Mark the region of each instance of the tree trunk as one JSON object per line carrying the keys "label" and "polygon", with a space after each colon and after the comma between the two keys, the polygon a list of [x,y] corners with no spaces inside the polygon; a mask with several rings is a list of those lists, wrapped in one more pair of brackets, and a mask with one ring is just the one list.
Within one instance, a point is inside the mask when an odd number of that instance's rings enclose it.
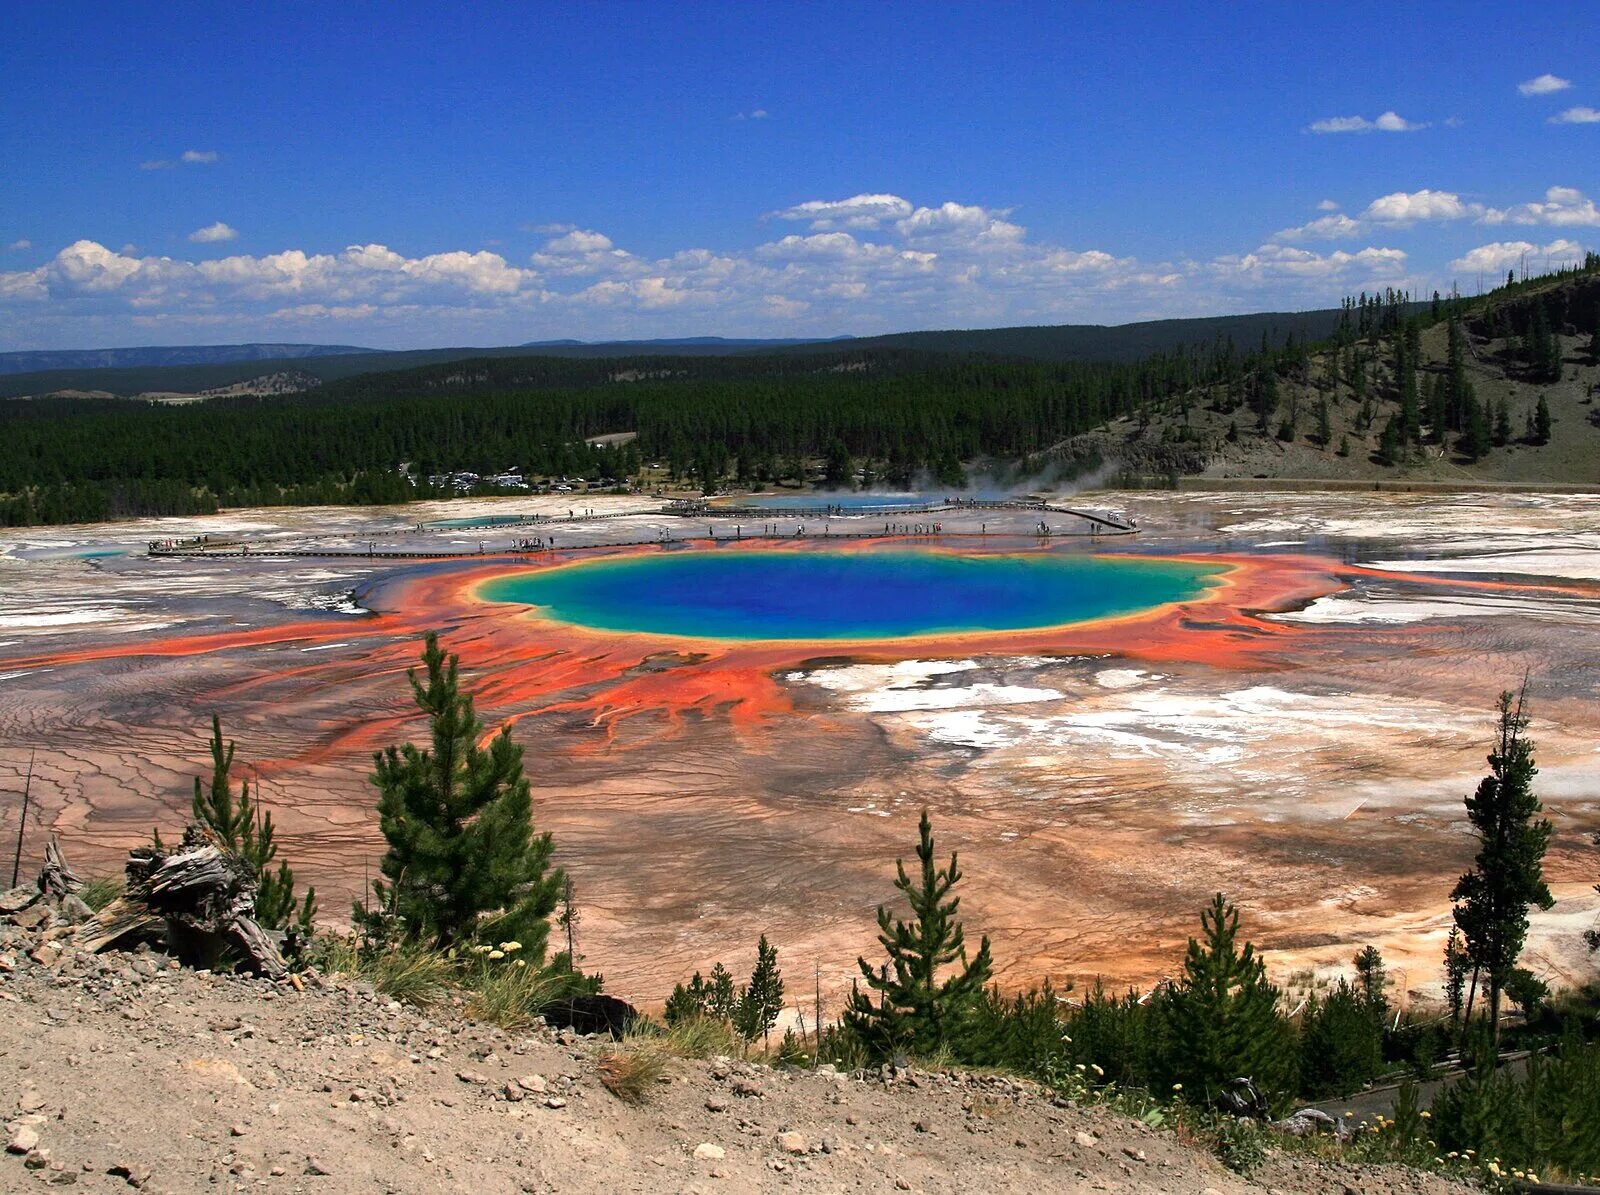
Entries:
{"label": "tree trunk", "polygon": [[131,937],[161,928],[174,953],[202,966],[212,966],[232,951],[245,966],[275,980],[287,975],[287,966],[277,946],[253,917],[259,879],[250,863],[236,854],[220,849],[204,831],[192,825],[186,832],[181,847],[169,853],[149,846],[131,850],[126,870],[128,885],[125,893],[78,929],[77,944],[97,953]]}

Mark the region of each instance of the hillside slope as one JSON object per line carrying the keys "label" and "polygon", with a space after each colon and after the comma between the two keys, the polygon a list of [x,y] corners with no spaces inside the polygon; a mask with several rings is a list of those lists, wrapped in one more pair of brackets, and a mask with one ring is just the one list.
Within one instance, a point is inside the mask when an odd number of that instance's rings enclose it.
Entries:
{"label": "hillside slope", "polygon": [[[1509,483],[1600,486],[1600,361],[1592,355],[1589,325],[1600,302],[1600,279],[1592,275],[1553,283],[1468,314],[1464,320],[1463,372],[1481,405],[1506,412],[1509,433],[1475,460],[1462,451],[1459,433],[1427,426],[1424,408],[1421,441],[1386,464],[1382,446],[1384,427],[1402,412],[1401,388],[1386,341],[1312,353],[1301,365],[1288,367],[1276,378],[1277,402],[1263,429],[1247,378],[1234,386],[1212,385],[1091,434],[1061,441],[1050,454],[1073,459],[1095,454],[1145,478],[1191,474],[1212,479],[1304,479],[1343,482]],[[1540,299],[1574,306],[1573,322],[1559,323],[1550,335],[1561,360],[1560,379],[1553,382],[1534,379],[1525,364],[1522,336],[1514,332],[1525,306]],[[1422,397],[1449,374],[1449,326],[1441,321],[1421,330],[1417,380]],[[1548,442],[1538,443],[1529,426],[1542,398],[1550,414]],[[1326,402],[1328,437],[1322,439],[1319,408]]]}
{"label": "hillside slope", "polygon": [[88,1191],[206,1192],[253,1189],[305,1192],[560,1192],[564,1195],[728,1191],[1108,1192],[1231,1195],[1275,1190],[1317,1195],[1466,1195],[1470,1188],[1437,1176],[1389,1166],[1343,1165],[1296,1154],[1271,1157],[1247,1179],[1173,1134],[1100,1108],[1059,1102],[1033,1084],[978,1074],[788,1072],[728,1059],[672,1062],[641,1105],[624,1104],[602,1085],[597,1063],[607,1043],[534,1027],[514,1033],[461,1020],[449,1007],[428,1015],[378,996],[365,984],[309,975],[303,991],[250,978],[183,971],[160,953],[79,955],[57,931],[0,926],[0,1079],[10,1152],[0,1158],[0,1190],[69,1184]]}

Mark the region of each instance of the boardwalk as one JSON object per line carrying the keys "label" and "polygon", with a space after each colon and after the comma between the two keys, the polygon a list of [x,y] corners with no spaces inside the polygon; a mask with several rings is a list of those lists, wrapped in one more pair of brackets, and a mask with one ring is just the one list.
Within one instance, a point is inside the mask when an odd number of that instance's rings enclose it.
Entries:
{"label": "boardwalk", "polygon": [[[204,537],[150,542],[149,555],[158,557],[347,559],[417,561],[504,557],[532,558],[550,554],[702,542],[793,541],[843,542],[879,539],[968,540],[1007,536],[1047,541],[1058,538],[1094,538],[1137,534],[1138,526],[1118,515],[1053,505],[1040,501],[989,501],[954,499],[919,505],[780,509],[675,501],[650,511],[574,510],[567,514],[532,514],[418,522],[361,534],[330,534],[284,538]],[[508,541],[501,538],[508,529],[530,533]]]}

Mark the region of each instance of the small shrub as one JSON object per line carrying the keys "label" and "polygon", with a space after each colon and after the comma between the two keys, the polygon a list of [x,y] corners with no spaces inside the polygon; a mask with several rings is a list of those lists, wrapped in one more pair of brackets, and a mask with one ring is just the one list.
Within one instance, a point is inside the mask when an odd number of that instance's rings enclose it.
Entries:
{"label": "small shrub", "polygon": [[1217,1121],[1211,1131],[1213,1146],[1218,1157],[1229,1169],[1242,1175],[1249,1175],[1267,1159],[1263,1131],[1249,1121],[1225,1116]]}

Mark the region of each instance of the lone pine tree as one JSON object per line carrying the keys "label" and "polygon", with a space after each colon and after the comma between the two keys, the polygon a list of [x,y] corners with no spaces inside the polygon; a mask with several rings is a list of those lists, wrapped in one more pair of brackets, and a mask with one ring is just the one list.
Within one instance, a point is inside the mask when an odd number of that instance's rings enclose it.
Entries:
{"label": "lone pine tree", "polygon": [[1279,990],[1267,980],[1264,963],[1251,943],[1238,944],[1239,911],[1218,892],[1209,908],[1202,912],[1202,937],[1189,939],[1183,980],[1165,990],[1160,1006],[1166,1043],[1168,1078],[1208,1101],[1214,1100],[1237,1078],[1250,1078],[1265,1092],[1287,1090],[1294,1076],[1295,1052],[1289,1024],[1278,1012]]}
{"label": "lone pine tree", "polygon": [[757,960],[749,982],[742,991],[734,1008],[733,1023],[743,1039],[748,1042],[759,1036],[765,1041],[783,1007],[784,987],[777,960],[777,948],[770,945],[764,934],[759,940]]}
{"label": "lone pine tree", "polygon": [[[1472,966],[1472,991],[1481,983],[1487,987],[1491,1044],[1498,1047],[1500,1001],[1527,938],[1529,908],[1550,909],[1554,900],[1543,877],[1542,862],[1553,829],[1550,822],[1537,816],[1543,808],[1531,785],[1536,773],[1531,742],[1526,738],[1525,689],[1520,694],[1501,693],[1496,745],[1488,758],[1490,773],[1465,801],[1468,818],[1477,834],[1479,847],[1472,870],[1462,875],[1452,892],[1454,920],[1464,939],[1466,955]],[[1469,995],[1466,1013],[1470,1016],[1472,999]]]}
{"label": "lone pine tree", "polygon": [[373,883],[378,904],[408,935],[445,946],[477,938],[518,941],[529,959],[543,959],[551,914],[563,889],[563,873],[550,865],[551,837],[533,830],[529,784],[523,773],[522,754],[506,727],[483,748],[484,726],[475,713],[472,698],[458,690],[458,657],[444,654],[434,633],[426,635],[422,678],[414,667],[407,673],[417,706],[429,717],[431,746],[422,750],[409,743],[374,754],[372,781],[379,791],[380,826],[389,846],[380,865],[386,879]]}
{"label": "lone pine tree", "polygon": [[293,922],[302,934],[310,935],[316,911],[315,889],[309,887],[302,902],[295,898],[293,872],[287,862],[280,862],[275,872],[268,869],[278,853],[271,813],[262,811],[258,802],[251,799],[248,780],[241,783],[237,799],[233,792],[230,773],[236,746],[231,741],[224,744],[219,716],[213,714],[210,748],[214,770],[208,787],[196,776],[191,808],[194,820],[209,829],[223,847],[250,862],[258,877],[255,917],[258,923],[267,929],[283,929]]}
{"label": "lone pine tree", "polygon": [[[967,959],[963,926],[957,918],[961,897],[950,895],[961,876],[955,851],[947,868],[936,868],[930,818],[924,809],[919,824],[919,874],[914,881],[898,859],[895,887],[905,895],[915,919],[910,922],[893,919],[887,906],[878,907],[879,939],[888,955],[888,964],[877,971],[863,958],[857,961],[868,991],[854,987],[844,1021],[876,1056],[888,1056],[900,1049],[911,1049],[927,1055],[952,1042],[972,1006],[981,996],[992,972],[990,942],[985,936],[975,957]],[[956,970],[941,980],[941,971],[954,965]]]}

